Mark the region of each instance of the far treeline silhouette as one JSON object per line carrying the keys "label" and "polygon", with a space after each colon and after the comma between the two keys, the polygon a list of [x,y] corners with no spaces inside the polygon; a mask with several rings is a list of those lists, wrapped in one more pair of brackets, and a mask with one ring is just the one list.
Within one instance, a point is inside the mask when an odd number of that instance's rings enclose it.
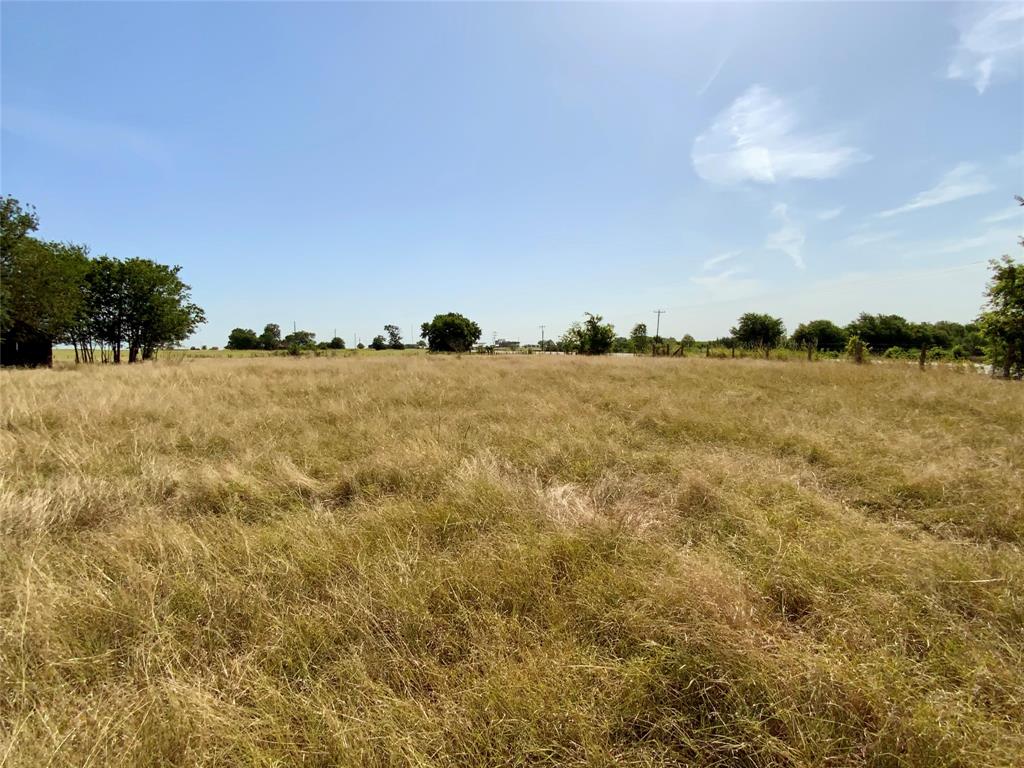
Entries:
{"label": "far treeline silhouette", "polygon": [[[54,343],[72,344],[77,362],[94,362],[97,347],[103,362],[121,363],[125,348],[130,363],[153,358],[160,349],[178,346],[205,321],[204,311],[191,301],[190,287],[179,279],[180,269],[139,258],[90,257],[87,246],[42,240],[32,236],[39,224],[35,210],[6,195],[0,199],[0,365],[51,365]],[[1024,267],[1006,255],[990,262],[991,277],[985,292],[987,301],[976,323],[912,323],[901,316],[863,313],[843,328],[826,318],[803,323],[788,338],[782,319],[765,314],[745,313],[726,337],[703,343],[706,355],[714,348],[752,350],[769,357],[773,349],[785,348],[813,354],[846,354],[860,362],[870,353],[893,357],[917,356],[923,366],[927,358],[980,358],[983,354],[997,376],[1024,378]],[[597,314],[586,313],[582,323],[573,323],[558,340],[544,339],[535,347],[543,351],[588,355],[622,352],[682,355],[699,344],[688,333],[680,339],[649,336],[646,324],[635,324],[628,338],[615,335],[614,327]],[[421,340],[414,345],[403,344],[399,326],[389,323],[368,345],[375,350],[427,347],[433,352],[495,351],[493,346],[480,346],[481,327],[460,313],[440,314],[421,326]],[[308,349],[346,349],[341,337],[317,344],[314,333],[298,329],[282,338],[279,325],[271,323],[258,335],[253,329],[235,328],[230,334],[226,347],[237,350],[284,350],[297,355]],[[517,347],[518,342],[502,342],[497,345]]]}
{"label": "far treeline silhouette", "polygon": [[91,258],[85,245],[41,240],[30,235],[38,229],[38,218],[33,207],[23,207],[13,196],[0,197],[0,365],[52,365],[52,345],[62,343],[73,345],[77,362],[93,362],[96,347],[103,362],[121,363],[124,348],[128,353],[128,363],[152,358],[159,349],[176,346],[190,336],[205,319],[203,310],[191,302],[190,287],[179,279],[180,266],[169,267],[140,257],[121,260],[105,256]]}

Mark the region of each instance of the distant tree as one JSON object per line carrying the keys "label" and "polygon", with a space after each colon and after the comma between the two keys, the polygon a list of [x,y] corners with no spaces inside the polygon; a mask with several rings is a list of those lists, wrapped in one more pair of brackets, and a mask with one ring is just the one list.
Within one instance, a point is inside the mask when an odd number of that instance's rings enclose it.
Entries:
{"label": "distant tree", "polygon": [[587,312],[583,323],[574,323],[562,336],[561,343],[566,350],[585,355],[598,355],[608,353],[611,349],[615,338],[614,327],[610,324],[601,323],[604,317]]}
{"label": "distant tree", "polygon": [[862,364],[866,362],[869,349],[863,340],[856,334],[849,335],[845,349],[845,354],[854,362],[858,364]]}
{"label": "distant tree", "polygon": [[378,335],[373,338],[370,344],[370,348],[379,351],[387,349],[388,345],[386,340],[383,335]]}
{"label": "distant tree", "polygon": [[85,277],[90,267],[87,248],[77,245],[43,241],[27,236],[17,241],[5,259],[6,265],[0,278],[3,284],[6,325],[4,335],[16,340],[30,336],[39,337],[49,344],[70,339],[76,330],[83,330],[85,296],[84,289]]}
{"label": "distant tree", "polygon": [[632,351],[636,354],[642,354],[646,352],[650,345],[650,341],[646,324],[641,322],[636,324],[631,331],[630,336]]}
{"label": "distant tree", "polygon": [[693,336],[689,334],[685,334],[681,341],[682,346],[686,348],[691,348],[695,346],[697,342]]}
{"label": "distant tree", "polygon": [[771,349],[778,346],[785,337],[785,327],[782,320],[766,314],[746,313],[739,318],[737,326],[731,329],[731,334],[738,344],[751,348],[762,349],[767,358]]}
{"label": "distant tree", "polygon": [[356,349],[361,350],[366,349],[365,345],[361,342],[360,342],[358,343],[357,344]]}
{"label": "distant tree", "polygon": [[481,329],[477,324],[459,313],[446,313],[435,316],[431,322],[421,324],[421,337],[426,340],[430,351],[435,352],[465,352],[471,349],[481,336]]}
{"label": "distant tree", "polygon": [[421,339],[416,342],[415,347],[419,349],[422,349],[427,347],[427,342],[422,339]]}
{"label": "distant tree", "polygon": [[1007,254],[1002,259],[990,261],[991,276],[985,292],[987,299],[984,310],[979,319],[981,333],[987,345],[987,355],[995,373],[997,371],[1005,378],[1024,376],[1024,264],[1018,264]]}
{"label": "distant tree", "polygon": [[283,340],[283,344],[285,348],[297,347],[300,349],[307,349],[315,347],[315,333],[304,330],[298,330],[285,336]]}
{"label": "distant tree", "polygon": [[550,352],[554,352],[558,351],[558,343],[553,339],[545,339],[539,342],[538,341],[538,346],[541,351]]}
{"label": "distant tree", "polygon": [[822,319],[800,324],[793,333],[791,339],[798,347],[815,349],[824,351],[837,352],[844,350],[848,337],[848,333],[831,321]]}
{"label": "distant tree", "polygon": [[274,350],[281,348],[281,334],[280,325],[273,323],[266,325],[259,337],[260,348],[266,350]]}
{"label": "distant tree", "polygon": [[404,349],[400,328],[394,324],[384,325],[384,330],[387,335],[387,346],[391,349],[399,350]]}
{"label": "distant tree", "polygon": [[909,322],[903,317],[899,315],[890,315],[861,313],[858,317],[845,328],[848,334],[855,334],[871,348],[877,350],[887,349],[891,347],[898,347],[902,349],[909,349],[915,346],[914,331]]}
{"label": "distant tree", "polygon": [[335,336],[328,342],[326,346],[331,349],[342,350],[346,348],[345,342],[343,338]]}
{"label": "distant tree", "polygon": [[260,344],[259,337],[253,329],[235,328],[230,332],[226,346],[227,349],[238,350],[249,350],[258,349]]}
{"label": "distant tree", "polygon": [[129,362],[133,363],[141,359],[150,359],[158,349],[176,345],[192,334],[206,320],[203,311],[190,300],[190,287],[179,279],[180,267],[163,265],[147,259],[132,258],[123,261],[124,291],[123,306],[125,310],[123,331],[129,354]]}
{"label": "distant tree", "polygon": [[631,352],[633,348],[631,340],[624,337],[618,337],[618,336],[613,339],[611,351],[615,353],[627,353]]}

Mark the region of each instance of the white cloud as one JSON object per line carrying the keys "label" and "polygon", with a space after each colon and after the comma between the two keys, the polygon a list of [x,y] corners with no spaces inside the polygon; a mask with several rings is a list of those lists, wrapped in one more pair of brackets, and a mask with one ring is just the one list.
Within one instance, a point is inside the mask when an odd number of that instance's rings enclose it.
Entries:
{"label": "white cloud", "polygon": [[100,121],[64,115],[11,104],[3,107],[3,130],[25,139],[44,143],[75,155],[91,157],[101,155],[106,159],[116,157],[141,159],[162,167],[168,167],[170,160],[166,147],[158,140],[146,133],[133,127],[109,121]]}
{"label": "white cloud", "polygon": [[887,217],[919,209],[940,205],[991,191],[993,187],[986,176],[978,170],[975,165],[968,163],[961,163],[945,174],[937,185],[916,195],[908,204],[880,212],[878,216]]}
{"label": "white cloud", "polygon": [[1021,56],[1024,51],[1024,4],[1011,2],[983,6],[960,24],[960,36],[946,73],[950,79],[970,80],[980,95],[985,92],[995,77],[1004,75],[1011,77],[1019,69]]}
{"label": "white cloud", "polygon": [[736,278],[746,272],[744,267],[736,266],[714,275],[699,276],[691,277],[690,282],[702,289],[703,293],[712,301],[728,301],[748,297],[756,294],[760,287],[759,281],[749,278]]}
{"label": "white cloud", "polygon": [[732,251],[724,252],[709,258],[703,262],[703,269],[707,270],[716,265],[727,260],[732,259],[741,254],[741,250],[734,250]]}
{"label": "white cloud", "polygon": [[803,229],[789,217],[787,204],[779,203],[774,208],[772,212],[773,216],[777,217],[781,223],[780,228],[766,236],[765,247],[772,250],[778,250],[788,255],[793,261],[795,266],[800,269],[805,268],[802,252],[806,239]]}
{"label": "white cloud", "polygon": [[842,240],[843,244],[856,247],[874,244],[892,239],[898,236],[900,233],[896,231],[884,231],[882,232],[866,232],[852,235]]}
{"label": "white cloud", "polygon": [[981,221],[988,224],[998,223],[1015,219],[1024,219],[1024,208],[1017,204],[986,217]]}
{"label": "white cloud", "polygon": [[928,249],[931,254],[947,254],[960,253],[966,251],[984,251],[993,257],[999,249],[1004,247],[1008,248],[1015,242],[1017,234],[1013,229],[991,229],[980,235],[945,241],[933,245]]}
{"label": "white cloud", "polygon": [[835,219],[843,212],[844,208],[842,207],[835,208],[821,211],[817,214],[817,219],[824,221]]}
{"label": "white cloud", "polygon": [[697,96],[701,96],[708,90],[718,77],[729,58],[729,54],[728,53],[721,56],[712,72],[702,86],[697,92]]}
{"label": "white cloud", "polygon": [[754,85],[717,117],[711,127],[695,139],[691,155],[695,170],[704,180],[726,184],[748,181],[774,183],[790,179],[822,179],[837,176],[851,164],[868,160],[868,156],[856,147],[844,145],[841,137],[834,133],[800,133],[796,131],[800,119],[792,105],[762,86]]}

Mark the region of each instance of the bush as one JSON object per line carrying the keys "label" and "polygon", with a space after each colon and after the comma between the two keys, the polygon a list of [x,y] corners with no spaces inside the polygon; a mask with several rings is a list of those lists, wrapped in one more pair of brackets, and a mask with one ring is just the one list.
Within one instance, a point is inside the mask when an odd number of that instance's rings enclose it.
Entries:
{"label": "bush", "polygon": [[868,347],[857,334],[852,334],[849,338],[846,347],[846,354],[855,364],[862,364],[867,361],[868,351]]}

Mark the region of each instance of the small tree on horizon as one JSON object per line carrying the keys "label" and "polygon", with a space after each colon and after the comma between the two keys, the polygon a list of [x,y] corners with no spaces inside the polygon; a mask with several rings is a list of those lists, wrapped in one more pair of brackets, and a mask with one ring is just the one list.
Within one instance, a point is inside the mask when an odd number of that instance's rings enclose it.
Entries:
{"label": "small tree on horizon", "polygon": [[785,337],[785,327],[781,318],[773,317],[767,314],[751,313],[746,313],[739,318],[736,328],[732,328],[730,332],[739,344],[751,348],[763,350],[766,358],[768,357],[772,348],[779,346]]}
{"label": "small tree on horizon", "polygon": [[384,330],[387,335],[387,346],[392,349],[399,350],[404,349],[404,346],[399,326],[390,324],[384,326]]}
{"label": "small tree on horizon", "polygon": [[423,323],[421,327],[421,337],[427,341],[429,352],[468,352],[479,339],[482,333],[480,327],[474,322],[459,313],[450,312],[445,314],[438,314],[428,323]]}
{"label": "small tree on horizon", "polygon": [[249,350],[258,349],[260,345],[260,340],[254,329],[235,328],[230,332],[226,346],[227,349],[238,350]]}
{"label": "small tree on horizon", "polygon": [[633,352],[636,354],[642,354],[646,352],[649,347],[650,341],[646,324],[641,322],[636,324],[631,331],[630,336]]}

